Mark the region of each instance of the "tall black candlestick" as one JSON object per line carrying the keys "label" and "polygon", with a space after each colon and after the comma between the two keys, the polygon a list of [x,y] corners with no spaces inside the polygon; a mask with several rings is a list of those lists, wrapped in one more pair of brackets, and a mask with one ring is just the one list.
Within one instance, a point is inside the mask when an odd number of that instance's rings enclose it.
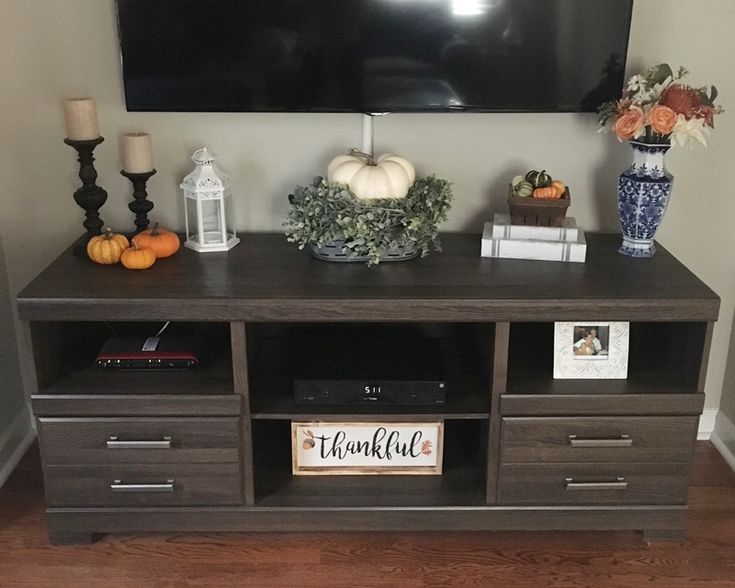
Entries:
{"label": "tall black candlestick", "polygon": [[87,232],[84,243],[94,236],[100,234],[103,224],[98,211],[107,199],[107,192],[95,183],[98,175],[93,164],[94,160],[93,152],[96,146],[103,142],[105,138],[101,137],[90,140],[78,140],[66,138],[64,142],[74,148],[77,152],[80,166],[79,177],[82,181],[82,186],[76,190],[73,196],[76,203],[86,212],[86,218],[83,224]]}
{"label": "tall black candlestick", "polygon": [[147,199],[147,192],[146,187],[148,179],[156,173],[155,169],[148,172],[138,173],[132,173],[122,170],[120,173],[131,181],[133,185],[133,196],[134,200],[128,204],[128,208],[136,215],[135,221],[136,229],[133,234],[137,234],[148,228],[150,222],[147,215],[153,209],[154,204]]}

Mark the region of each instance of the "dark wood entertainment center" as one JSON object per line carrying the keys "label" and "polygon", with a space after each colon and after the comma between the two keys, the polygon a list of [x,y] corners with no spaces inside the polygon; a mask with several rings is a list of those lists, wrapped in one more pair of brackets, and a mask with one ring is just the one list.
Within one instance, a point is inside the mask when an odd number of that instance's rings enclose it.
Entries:
{"label": "dark wood entertainment center", "polygon": [[[277,234],[244,234],[240,245],[230,252],[201,255],[185,250],[142,273],[97,265],[67,250],[17,296],[25,333],[24,365],[39,429],[50,539],[54,543],[89,542],[94,534],[121,532],[356,530],[611,530],[641,530],[649,539],[683,534],[690,466],[704,397],[704,381],[713,325],[718,316],[719,298],[661,246],[653,259],[632,259],[617,254],[618,235],[588,235],[587,263],[573,264],[481,258],[479,235],[443,235],[444,251],[425,259],[377,266],[326,263],[312,258]],[[343,338],[412,333],[441,340],[447,372],[447,403],[437,407],[305,406],[294,404],[289,367],[301,337],[317,328]],[[290,420],[445,421],[444,470],[442,476],[291,476]],[[556,380],[552,378],[554,321],[630,321],[630,354],[627,380]],[[165,320],[175,332],[200,334],[206,342],[199,368],[189,371],[106,371],[92,365],[102,343],[113,333],[155,334]]]}

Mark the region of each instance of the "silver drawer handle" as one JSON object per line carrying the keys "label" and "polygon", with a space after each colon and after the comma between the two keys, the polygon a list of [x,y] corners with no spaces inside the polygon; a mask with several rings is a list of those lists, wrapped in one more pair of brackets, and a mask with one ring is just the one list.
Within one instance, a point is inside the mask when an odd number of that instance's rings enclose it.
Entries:
{"label": "silver drawer handle", "polygon": [[570,435],[568,436],[570,447],[579,448],[596,448],[619,447],[631,447],[633,444],[633,439],[628,435],[621,435],[616,438],[599,439],[591,438],[578,438],[577,435]]}
{"label": "silver drawer handle", "polygon": [[573,478],[565,478],[566,491],[585,490],[627,490],[628,483],[624,477],[618,477],[615,481],[603,482],[575,482]]}
{"label": "silver drawer handle", "polygon": [[110,489],[114,492],[147,493],[174,492],[174,479],[170,479],[163,483],[150,483],[128,484],[122,483],[122,480],[117,479],[110,484]]}
{"label": "silver drawer handle", "polygon": [[116,436],[110,436],[106,442],[107,448],[112,449],[171,449],[172,445],[172,438],[168,436],[164,436],[161,440],[153,440],[149,441],[139,440],[122,441]]}

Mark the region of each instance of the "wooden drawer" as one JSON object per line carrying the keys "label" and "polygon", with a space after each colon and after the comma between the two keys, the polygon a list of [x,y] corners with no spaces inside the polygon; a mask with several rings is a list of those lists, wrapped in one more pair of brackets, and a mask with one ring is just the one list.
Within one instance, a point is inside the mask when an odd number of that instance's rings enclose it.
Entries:
{"label": "wooden drawer", "polygon": [[238,461],[239,449],[239,419],[232,417],[216,418],[104,418],[94,419],[78,418],[39,418],[39,431],[43,458],[46,465],[82,464],[203,463],[226,463]]}
{"label": "wooden drawer", "polygon": [[232,505],[241,503],[241,476],[238,464],[147,464],[140,465],[72,466],[50,466],[46,468],[44,479],[48,507],[164,506],[185,506]]}
{"label": "wooden drawer", "polygon": [[691,459],[697,431],[698,418],[694,416],[675,417],[573,417],[503,418],[501,462],[506,463],[601,462],[687,462]]}
{"label": "wooden drawer", "polygon": [[685,504],[687,498],[688,464],[657,463],[649,464],[513,464],[500,466],[498,502],[503,505],[604,505],[627,504]]}

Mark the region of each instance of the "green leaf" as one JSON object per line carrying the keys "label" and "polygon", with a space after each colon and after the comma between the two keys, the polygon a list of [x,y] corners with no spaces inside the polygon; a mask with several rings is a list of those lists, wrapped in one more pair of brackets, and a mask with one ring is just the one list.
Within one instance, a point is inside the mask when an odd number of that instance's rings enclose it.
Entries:
{"label": "green leaf", "polygon": [[656,84],[660,84],[667,80],[670,76],[673,78],[674,74],[669,64],[664,63],[658,65],[655,71],[653,78],[653,82]]}

